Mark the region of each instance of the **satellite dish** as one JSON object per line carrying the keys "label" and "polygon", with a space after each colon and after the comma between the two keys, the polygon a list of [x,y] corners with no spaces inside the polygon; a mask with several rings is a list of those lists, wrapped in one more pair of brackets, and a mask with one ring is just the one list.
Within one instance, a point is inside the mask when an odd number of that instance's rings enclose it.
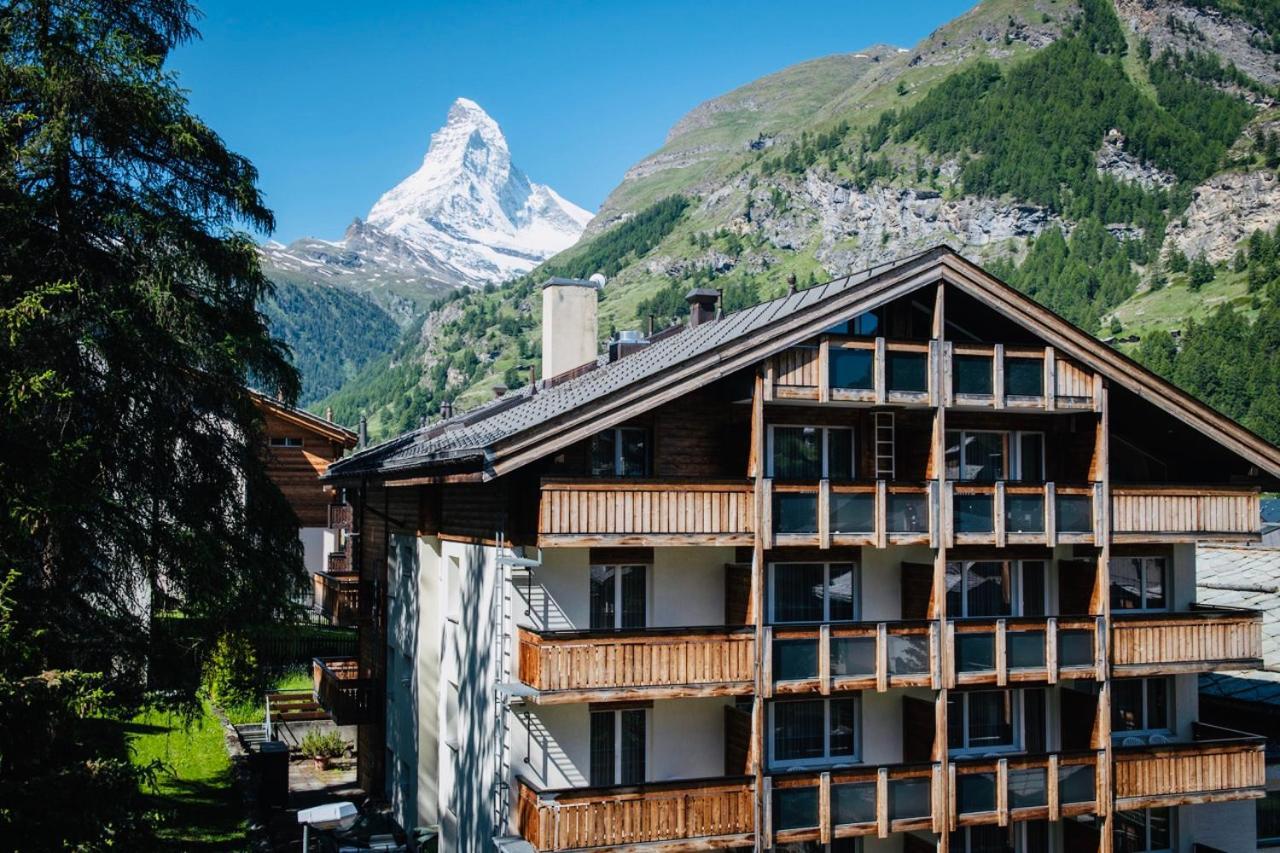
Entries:
{"label": "satellite dish", "polygon": [[590,276],[589,281],[597,286],[597,288],[603,290],[608,280],[604,274],[600,273],[596,273]]}

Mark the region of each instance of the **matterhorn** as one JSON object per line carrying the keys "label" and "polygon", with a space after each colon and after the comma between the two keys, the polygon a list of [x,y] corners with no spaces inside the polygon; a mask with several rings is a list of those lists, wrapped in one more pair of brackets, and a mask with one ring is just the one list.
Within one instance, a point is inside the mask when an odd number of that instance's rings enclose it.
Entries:
{"label": "matterhorn", "polygon": [[498,124],[476,102],[461,97],[451,105],[445,124],[431,136],[430,145],[419,168],[378,199],[364,219],[356,219],[340,241],[306,238],[285,246],[272,241],[262,249],[268,273],[338,285],[369,294],[382,303],[406,299],[417,302],[446,288],[500,282],[525,272],[577,241],[592,214],[560,196],[548,186],[534,182],[512,162],[510,148]]}

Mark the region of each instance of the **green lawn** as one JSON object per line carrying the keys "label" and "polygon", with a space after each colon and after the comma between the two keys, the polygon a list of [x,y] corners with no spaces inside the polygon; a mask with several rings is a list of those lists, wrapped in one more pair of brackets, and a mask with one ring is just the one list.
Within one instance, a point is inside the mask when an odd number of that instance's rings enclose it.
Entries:
{"label": "green lawn", "polygon": [[158,780],[158,790],[149,794],[158,817],[158,835],[167,850],[228,851],[246,849],[242,805],[232,785],[230,761],[224,745],[222,727],[207,703],[202,703],[203,714],[189,722],[180,715],[164,711],[145,711],[123,726],[131,746],[135,763],[146,764],[157,758],[167,767]]}

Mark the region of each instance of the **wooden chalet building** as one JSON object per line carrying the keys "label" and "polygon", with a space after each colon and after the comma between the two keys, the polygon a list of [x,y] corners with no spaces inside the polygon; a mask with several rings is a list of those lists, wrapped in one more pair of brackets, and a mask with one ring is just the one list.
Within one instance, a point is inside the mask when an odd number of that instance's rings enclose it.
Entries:
{"label": "wooden chalet building", "polygon": [[1197,675],[1260,665],[1260,615],[1196,605],[1196,542],[1247,542],[1259,537],[1259,493],[1280,483],[1280,451],[943,247],[726,315],[716,312],[714,291],[691,292],[691,322],[644,340],[618,340],[597,360],[594,284],[554,279],[543,289],[543,362],[574,368],[331,465],[325,481],[346,490],[357,543],[353,566],[366,586],[359,658],[316,661],[317,694],[340,721],[359,723],[360,784],[388,799],[405,825],[440,824],[444,851],[503,850],[1175,851],[1213,850],[1222,806],[1265,794],[1263,739],[1198,721]]}
{"label": "wooden chalet building", "polygon": [[281,491],[299,519],[299,537],[304,547],[304,562],[311,577],[315,605],[335,622],[343,622],[358,584],[350,563],[346,534],[349,527],[350,508],[335,502],[335,489],[320,480],[330,464],[340,459],[357,445],[358,434],[327,419],[286,404],[265,394],[251,392],[255,403],[264,416],[267,445],[265,449],[268,476]]}

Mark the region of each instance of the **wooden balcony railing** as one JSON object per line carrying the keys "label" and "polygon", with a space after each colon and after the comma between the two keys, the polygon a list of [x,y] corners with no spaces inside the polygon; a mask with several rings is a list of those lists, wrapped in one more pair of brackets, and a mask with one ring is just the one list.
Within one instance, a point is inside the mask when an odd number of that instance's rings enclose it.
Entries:
{"label": "wooden balcony railing", "polygon": [[313,658],[313,687],[317,703],[330,714],[338,725],[360,724],[378,722],[381,709],[378,684],[369,674],[362,671],[356,658],[346,657],[342,658]]}
{"label": "wooden balcony railing", "polygon": [[763,679],[765,696],[857,690],[886,690],[896,687],[949,687],[977,685],[1003,686],[1026,682],[1056,683],[1060,678],[1102,679],[1106,661],[1101,655],[1104,622],[1100,616],[951,620],[940,628],[937,623],[921,621],[766,627],[764,636]]}
{"label": "wooden balcony railing", "polygon": [[1146,612],[1129,614],[1122,610],[1112,611],[1112,657],[1113,673],[1118,676],[1146,676],[1206,672],[1233,669],[1262,668],[1262,614],[1256,611],[1195,606],[1190,612]]}
{"label": "wooden balcony railing", "polygon": [[840,483],[827,480],[805,483],[765,480],[764,520],[765,548],[793,545],[827,548],[846,545],[933,544],[938,536],[935,484],[923,485],[890,483],[884,480],[867,483]]}
{"label": "wooden balcony railing", "polygon": [[364,624],[369,615],[369,584],[360,580],[358,573],[348,572],[338,573],[320,572],[313,575],[316,610],[333,626],[348,627]]}
{"label": "wooden balcony railing", "polygon": [[533,700],[540,704],[706,696],[745,695],[754,688],[755,642],[754,629],[727,627],[690,627],[605,631],[566,631],[536,632],[522,627],[519,631],[519,671],[521,681],[539,692]]}
{"label": "wooden balcony railing", "polygon": [[1012,821],[1053,820],[1088,814],[1104,814],[1108,793],[1105,776],[1105,752],[1090,751],[1047,755],[1018,755],[1005,758],[956,758],[950,765],[948,819],[950,828],[996,824],[1003,826]]}
{"label": "wooden balcony railing", "polygon": [[828,843],[833,839],[874,835],[886,839],[891,832],[924,831],[945,832],[945,814],[942,808],[943,772],[938,764],[857,767],[818,773],[789,773],[765,778],[762,839],[768,847],[791,843],[812,842]]}
{"label": "wooden balcony railing", "polygon": [[937,349],[936,343],[924,341],[887,341],[883,338],[862,339],[823,335],[818,343],[793,347],[770,358],[766,365],[764,400],[810,400],[818,402],[859,402],[874,404],[934,405],[937,399],[932,366]]}
{"label": "wooden balcony railing", "polygon": [[829,694],[834,691],[873,689],[882,692],[892,687],[939,687],[939,630],[936,623],[921,621],[765,627],[763,640],[762,679],[765,696],[805,693]]}
{"label": "wooden balcony railing", "polygon": [[1101,528],[1102,484],[1068,486],[1053,483],[1023,484],[1000,482],[984,484],[949,480],[945,485],[944,504],[951,509],[943,529],[948,545],[965,544],[991,544],[1001,548],[1009,544],[1094,544]]}
{"label": "wooden balcony railing", "polygon": [[746,545],[754,543],[753,491],[749,482],[723,482],[621,479],[611,480],[547,480],[542,483],[538,528],[540,545],[664,545],[699,544]]}
{"label": "wooden balcony railing", "polygon": [[943,343],[943,388],[936,388],[933,368],[940,344],[930,341],[888,341],[883,338],[853,338],[823,334],[816,342],[795,346],[771,358],[766,365],[765,400],[803,400],[819,402],[850,402],[877,405],[896,404],[937,405],[940,395],[949,407],[997,409],[1090,410],[1098,406],[1095,375],[1076,362],[1056,356],[1053,348],[950,342]]}
{"label": "wooden balcony railing", "polygon": [[563,851],[662,842],[697,841],[709,849],[753,844],[755,831],[753,786],[750,777],[726,777],[620,786],[540,790],[521,778],[517,779],[518,793],[517,816],[522,837],[538,851]]}
{"label": "wooden balcony railing", "polygon": [[1030,347],[971,343],[947,342],[946,347],[946,404],[960,408],[1070,410],[1093,409],[1097,406],[1095,375],[1073,361],[1057,357],[1052,347]]}
{"label": "wooden balcony railing", "polygon": [[1193,740],[1189,742],[1162,743],[1133,745],[1120,742],[1113,747],[1114,772],[1113,776],[1116,808],[1126,810],[1264,797],[1266,783],[1265,738],[1202,723],[1193,723]]}
{"label": "wooden balcony railing", "polygon": [[349,504],[328,504],[328,529],[337,531],[350,532],[353,526],[353,507]]}
{"label": "wooden balcony railing", "polygon": [[1105,631],[1105,620],[1100,616],[1063,616],[949,620],[946,626],[947,638],[943,680],[946,687],[993,684],[1000,687],[1023,682],[1040,682],[1055,683],[1061,678],[1101,680],[1105,675],[1104,643],[1100,641]]}
{"label": "wooden balcony railing", "polygon": [[1153,542],[1257,539],[1261,533],[1260,494],[1256,487],[1146,486],[1125,486],[1111,487],[1111,521],[1114,542]]}
{"label": "wooden balcony railing", "polygon": [[350,555],[344,550],[331,552],[327,555],[326,562],[326,571],[332,574],[343,574],[350,573],[352,569]]}

